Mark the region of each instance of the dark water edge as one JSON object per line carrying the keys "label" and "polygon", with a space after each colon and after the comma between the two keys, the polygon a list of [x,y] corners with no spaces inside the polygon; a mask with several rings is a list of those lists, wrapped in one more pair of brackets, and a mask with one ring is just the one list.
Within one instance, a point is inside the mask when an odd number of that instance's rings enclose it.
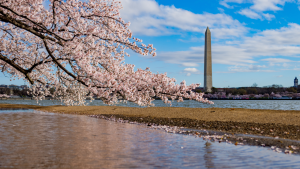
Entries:
{"label": "dark water edge", "polygon": [[33,111],[33,110],[25,108],[0,108],[0,111],[9,110],[29,110]]}

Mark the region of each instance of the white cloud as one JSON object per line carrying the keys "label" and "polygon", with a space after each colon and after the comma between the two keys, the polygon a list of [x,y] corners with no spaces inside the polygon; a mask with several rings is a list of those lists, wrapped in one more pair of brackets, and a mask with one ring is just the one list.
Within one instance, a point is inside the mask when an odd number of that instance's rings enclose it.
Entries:
{"label": "white cloud", "polygon": [[196,73],[200,71],[195,68],[185,68],[184,71],[189,72]]}
{"label": "white cloud", "polygon": [[197,63],[193,63],[186,62],[182,63],[182,66],[189,67],[198,67],[198,64]]}
{"label": "white cloud", "polygon": [[286,69],[288,68],[280,69],[281,70],[290,70],[299,71],[300,69],[300,67],[296,67],[296,66],[293,68],[288,67],[290,68]]}
{"label": "white cloud", "polygon": [[[281,54],[287,56],[299,54],[299,49],[300,39],[298,38],[300,35],[300,25],[294,23],[290,23],[287,27],[283,27],[279,29],[272,29],[263,31],[251,37],[245,38],[245,40],[244,44],[251,45],[259,44],[260,45],[259,49],[268,48],[273,51],[271,52]],[[281,50],[288,49],[291,51],[283,51],[288,53],[284,54]]]}
{"label": "white cloud", "polygon": [[256,12],[256,11],[249,9],[244,9],[238,12],[238,13],[252,19],[257,19],[264,20],[262,19],[273,20],[271,19],[275,18],[275,16],[271,14],[267,13]]}
{"label": "white cloud", "polygon": [[283,6],[286,2],[293,2],[293,0],[252,0],[253,2],[253,6],[251,6],[251,9],[258,11],[275,11],[282,10],[282,8],[277,5]]}
{"label": "white cloud", "polygon": [[273,63],[279,63],[288,62],[292,62],[292,60],[280,58],[269,58],[265,59],[261,59],[261,61],[267,61]]}
{"label": "white cloud", "polygon": [[220,5],[221,5],[227,8],[232,8],[234,7],[227,4],[229,3],[239,3],[240,4],[244,2],[246,0],[222,0],[221,2],[220,0]]}
{"label": "white cloud", "polygon": [[217,8],[222,14],[224,11],[224,9],[222,8]]}
{"label": "white cloud", "polygon": [[198,14],[182,9],[171,6],[159,5],[156,1],[152,0],[121,0],[123,7],[120,13],[122,18],[126,21],[130,21],[131,23],[130,29],[131,29],[134,35],[142,35],[155,36],[162,35],[179,34],[183,31],[196,32],[204,32],[207,26],[212,27],[211,31],[219,32],[213,35],[218,38],[238,37],[242,35],[248,31],[239,21],[235,20],[230,16],[223,13],[221,14],[212,14],[208,13]]}
{"label": "white cloud", "polygon": [[[237,64],[242,65],[254,63],[256,62],[252,60],[251,54],[248,54],[245,49],[240,48],[235,46],[220,45],[216,44],[217,45],[212,45],[212,63],[233,65]],[[199,64],[204,62],[204,47],[202,46],[200,47],[191,47],[190,50],[186,51],[163,52],[158,52],[157,57],[154,58],[160,60],[170,63],[179,64],[181,64],[182,66],[186,66],[182,63],[195,63]]]}
{"label": "white cloud", "polygon": [[292,65],[285,63],[283,63],[282,66],[285,67],[290,67]]}
{"label": "white cloud", "polygon": [[[289,27],[283,27],[279,29],[272,29],[263,31],[253,35],[252,37],[245,37],[238,41],[230,41],[230,43],[212,43],[212,60],[213,64],[217,64],[236,65],[240,67],[232,68],[232,71],[240,69],[244,71],[255,70],[259,68],[261,70],[265,70],[267,67],[255,66],[256,64],[263,65],[259,62],[264,61],[269,62],[270,66],[275,66],[284,67],[291,66],[283,63],[293,63],[296,62],[288,59],[284,59],[281,57],[295,57],[300,58],[300,36],[300,25],[296,24],[289,24]],[[158,52],[158,56],[154,58],[169,63],[178,64],[188,67],[192,66],[185,63],[202,64],[204,61],[204,46],[198,46],[196,47],[190,47],[190,49],[185,51]]]}
{"label": "white cloud", "polygon": [[196,68],[186,68],[185,67],[184,72],[188,74],[185,75],[190,76],[192,74],[200,74],[200,71]]}
{"label": "white cloud", "polygon": [[244,15],[252,19],[264,19],[271,20],[276,17],[275,16],[271,14],[267,13],[263,13],[263,12],[268,11],[275,11],[282,10],[282,7],[280,6],[284,6],[286,2],[296,2],[293,0],[223,0],[219,3],[222,5],[228,8],[229,8],[233,7],[227,4],[230,3],[239,3],[237,4],[246,3],[250,3],[253,5],[248,8],[244,9],[243,9],[238,12],[239,13],[242,15]]}
{"label": "white cloud", "polygon": [[[154,36],[173,34],[180,34],[184,31],[189,32],[205,32],[206,26],[210,26],[213,40],[212,49],[212,59],[214,64],[236,65],[240,67],[230,67],[231,71],[237,70],[248,71],[273,71],[259,65],[259,57],[279,58],[283,56],[296,57],[300,57],[300,29],[300,25],[293,23],[279,29],[272,29],[259,32],[250,37],[245,36],[249,29],[244,26],[240,22],[225,14],[215,14],[205,13],[199,14],[171,6],[159,5],[155,0],[122,0],[124,8],[121,12],[121,17],[127,21],[131,21],[132,23],[130,28],[134,34]],[[224,0],[219,3],[227,4],[228,3],[250,3],[253,5],[240,11],[239,13],[254,19],[265,19],[270,20],[276,17],[270,13],[262,13],[268,10],[276,11],[281,10],[281,6],[288,2],[292,2],[289,0],[269,0],[267,3],[262,0]],[[156,59],[175,64],[179,64],[185,67],[196,67],[204,61],[204,46],[197,46],[185,51],[169,51],[162,52],[158,51]],[[265,59],[265,61],[277,66],[289,66],[289,65]],[[198,41],[204,39],[195,37],[188,41]],[[227,41],[217,41],[223,38],[231,38]],[[260,8],[259,4],[263,5]]]}
{"label": "white cloud", "polygon": [[[186,51],[163,52],[158,53],[158,56],[154,58],[168,63],[179,64],[183,66],[188,66],[182,63],[188,62],[192,62],[196,64],[202,64],[204,61],[204,47],[191,47],[190,50]],[[214,46],[212,50],[212,60],[213,64],[217,63],[218,64],[229,64],[227,65],[242,64],[255,63],[255,61],[252,61],[250,57],[242,55],[234,54],[233,56],[233,53],[240,50],[239,48],[228,46],[223,46],[219,45],[221,46]],[[236,53],[240,53],[242,52],[238,52]]]}
{"label": "white cloud", "polygon": [[183,42],[187,43],[186,42],[190,43],[188,42],[203,42],[204,41],[204,37],[198,37],[192,36],[191,38],[187,40],[183,39],[179,39],[179,41]]}
{"label": "white cloud", "polygon": [[246,9],[244,9],[238,12],[239,14],[247,16],[248,18],[255,19],[262,19],[261,15],[260,15],[256,12],[252,11],[254,10]]}
{"label": "white cloud", "polygon": [[221,1],[220,4],[221,5],[227,8],[234,8],[232,7],[225,2],[223,1]]}
{"label": "white cloud", "polygon": [[250,65],[243,66],[239,66],[237,65],[229,67],[228,71],[229,70],[231,72],[274,72],[274,70],[267,70],[262,68],[266,68],[266,66],[264,65],[254,65],[250,64]]}
{"label": "white cloud", "polygon": [[285,67],[289,67],[293,65],[287,63],[294,62],[296,62],[288,59],[278,58],[268,58],[266,59],[261,59],[261,61],[265,61],[269,62],[270,67],[271,66],[273,66],[282,67],[280,66]]}
{"label": "white cloud", "polygon": [[271,14],[268,13],[264,14],[263,12],[262,16],[263,16],[268,20],[270,21],[271,20],[274,18],[275,18],[275,16]]}
{"label": "white cloud", "polygon": [[287,2],[294,2],[294,0],[223,0],[219,2],[221,3],[220,4],[226,7],[232,7],[227,3],[236,3],[240,4],[245,3],[249,3],[253,4],[250,8],[256,11],[275,11],[282,10],[282,8],[278,6],[282,6]]}

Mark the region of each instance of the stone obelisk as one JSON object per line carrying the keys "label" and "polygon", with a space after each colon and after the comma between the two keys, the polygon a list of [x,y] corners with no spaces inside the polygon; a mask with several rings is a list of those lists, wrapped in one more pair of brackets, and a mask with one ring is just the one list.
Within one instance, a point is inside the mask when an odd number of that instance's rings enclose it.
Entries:
{"label": "stone obelisk", "polygon": [[205,34],[205,39],[204,62],[204,88],[205,92],[211,92],[212,84],[212,65],[211,42],[211,33],[208,27],[207,28]]}

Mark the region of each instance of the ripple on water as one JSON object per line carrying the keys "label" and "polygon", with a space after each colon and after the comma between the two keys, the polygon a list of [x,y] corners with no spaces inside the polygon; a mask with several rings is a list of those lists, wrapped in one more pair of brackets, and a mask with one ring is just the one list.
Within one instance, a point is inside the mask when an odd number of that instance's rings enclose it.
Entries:
{"label": "ripple on water", "polygon": [[205,140],[193,136],[167,133],[160,130],[151,129],[143,125],[120,123],[82,116],[35,112],[7,111],[4,113],[0,113],[0,168],[43,168],[47,167],[56,168],[100,168],[142,168],[152,168],[156,167],[175,168],[259,168],[269,167],[271,168],[292,167],[300,166],[299,156],[273,152],[273,151],[266,148],[251,146],[236,146],[232,144],[221,143],[217,143],[206,144]]}

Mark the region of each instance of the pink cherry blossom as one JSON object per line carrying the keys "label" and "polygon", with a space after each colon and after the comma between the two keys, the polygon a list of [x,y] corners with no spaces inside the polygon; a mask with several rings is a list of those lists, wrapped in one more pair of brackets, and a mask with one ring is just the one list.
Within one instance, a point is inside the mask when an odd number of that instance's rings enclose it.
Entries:
{"label": "pink cherry blossom", "polygon": [[[169,77],[165,74],[153,74],[149,68],[134,70],[134,65],[124,63],[125,57],[130,55],[126,51],[131,50],[142,55],[156,55],[155,49],[152,44],[147,45],[143,44],[141,39],[132,36],[129,26],[120,16],[119,10],[123,7],[120,2],[111,0],[91,0],[84,2],[77,0],[50,0],[50,5],[46,9],[43,5],[43,0],[0,0],[0,68],[5,74],[10,74],[12,79],[23,79],[31,85],[31,92],[37,100],[42,100],[48,95],[60,100],[67,105],[84,105],[87,97],[98,97],[108,104],[114,104],[122,100],[133,102],[143,106],[153,106],[152,101],[156,98],[160,98],[166,103],[171,105],[169,99],[183,101],[183,98],[192,99],[200,102],[212,104],[212,102],[202,98],[203,94],[191,92],[198,84],[194,84],[187,86],[185,81],[175,85],[175,79]],[[54,93],[49,92],[54,89]]]}
{"label": "pink cherry blossom", "polygon": [[11,97],[5,94],[0,94],[0,98],[8,98]]}

